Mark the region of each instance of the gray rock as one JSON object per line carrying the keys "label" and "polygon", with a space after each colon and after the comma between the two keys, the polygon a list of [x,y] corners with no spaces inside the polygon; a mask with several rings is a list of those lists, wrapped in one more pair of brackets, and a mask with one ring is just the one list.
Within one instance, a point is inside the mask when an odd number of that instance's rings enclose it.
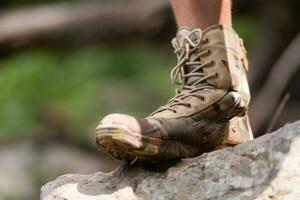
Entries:
{"label": "gray rock", "polygon": [[77,175],[75,174],[62,176],[42,187],[41,198],[43,200],[63,199],[70,200],[80,199],[85,200],[114,200],[118,199],[127,200],[142,199],[165,200],[210,200],[214,199],[219,200],[248,200],[252,199],[261,200],[296,200],[300,199],[300,121],[287,125],[274,133],[263,136],[252,141],[238,146],[208,153],[195,158],[182,160],[165,170],[164,166],[126,165],[122,166],[110,173],[97,173],[90,175]]}

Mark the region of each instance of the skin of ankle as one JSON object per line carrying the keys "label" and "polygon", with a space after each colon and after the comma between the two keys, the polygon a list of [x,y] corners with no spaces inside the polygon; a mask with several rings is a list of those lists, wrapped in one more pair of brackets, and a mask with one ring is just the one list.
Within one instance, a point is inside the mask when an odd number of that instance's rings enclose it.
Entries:
{"label": "skin of ankle", "polygon": [[185,27],[189,27],[205,29],[209,26],[216,24],[221,24],[227,27],[232,27],[231,6],[231,0],[171,0],[171,2],[177,23],[179,28]]}

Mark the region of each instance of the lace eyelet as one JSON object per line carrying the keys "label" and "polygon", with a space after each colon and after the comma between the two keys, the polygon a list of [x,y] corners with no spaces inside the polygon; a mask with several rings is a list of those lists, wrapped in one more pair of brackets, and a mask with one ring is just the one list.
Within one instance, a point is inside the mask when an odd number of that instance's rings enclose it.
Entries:
{"label": "lace eyelet", "polygon": [[205,102],[206,100],[207,99],[203,96],[199,99],[201,99],[201,101]]}
{"label": "lace eyelet", "polygon": [[211,63],[211,65],[215,65],[216,64],[214,60],[212,60]]}
{"label": "lace eyelet", "polygon": [[207,44],[209,43],[209,39],[207,37],[205,40],[204,38],[204,43]]}
{"label": "lace eyelet", "polygon": [[212,50],[208,49],[208,56],[212,55],[213,51],[212,53]]}
{"label": "lace eyelet", "polygon": [[192,108],[192,106],[189,102],[189,104],[187,104],[187,108]]}
{"label": "lace eyelet", "polygon": [[215,78],[218,78],[216,79],[220,78],[220,73],[216,72],[218,73],[215,73]]}
{"label": "lace eyelet", "polygon": [[179,113],[175,110],[171,111],[176,114],[177,113]]}

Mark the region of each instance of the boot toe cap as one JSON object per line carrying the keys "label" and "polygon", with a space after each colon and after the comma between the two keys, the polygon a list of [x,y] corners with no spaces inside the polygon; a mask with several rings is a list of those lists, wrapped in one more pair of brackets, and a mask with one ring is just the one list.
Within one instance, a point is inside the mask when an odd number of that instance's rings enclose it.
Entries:
{"label": "boot toe cap", "polygon": [[123,126],[127,127],[130,131],[135,132],[137,133],[141,131],[141,128],[139,123],[137,119],[129,115],[122,114],[116,113],[112,114],[110,114],[104,117],[100,122],[98,127],[101,126],[106,125],[104,126],[114,125]]}

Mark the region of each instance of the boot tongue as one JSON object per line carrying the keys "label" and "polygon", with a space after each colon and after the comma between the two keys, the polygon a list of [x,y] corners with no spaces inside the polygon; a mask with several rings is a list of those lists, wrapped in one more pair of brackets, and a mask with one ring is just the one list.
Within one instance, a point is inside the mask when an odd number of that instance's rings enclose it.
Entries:
{"label": "boot tongue", "polygon": [[188,27],[184,27],[180,29],[179,29],[177,33],[176,37],[178,44],[178,45],[182,46],[184,41],[184,38],[189,38],[195,43],[196,43],[200,42],[201,38],[201,30],[199,29],[200,32],[195,32],[191,34],[191,33],[194,29],[195,28]]}
{"label": "boot tongue", "polygon": [[[184,44],[184,38],[188,38],[193,42],[196,44],[200,43],[202,34],[200,28],[198,33],[198,31],[197,31],[191,34],[192,30],[194,30],[193,28],[185,27],[187,28],[183,28],[178,31],[176,36],[177,42],[177,43],[179,46],[183,46]],[[186,78],[186,80],[185,84],[187,85],[191,85],[195,82],[199,80],[200,77],[196,76],[198,77],[190,77]],[[191,72],[194,69],[200,65],[190,65],[184,68],[186,69],[185,73],[187,74]],[[194,53],[189,55],[190,60],[194,60],[192,59],[197,55]],[[204,71],[200,70],[202,71],[196,71],[201,73]],[[203,85],[203,83],[200,84]]]}

